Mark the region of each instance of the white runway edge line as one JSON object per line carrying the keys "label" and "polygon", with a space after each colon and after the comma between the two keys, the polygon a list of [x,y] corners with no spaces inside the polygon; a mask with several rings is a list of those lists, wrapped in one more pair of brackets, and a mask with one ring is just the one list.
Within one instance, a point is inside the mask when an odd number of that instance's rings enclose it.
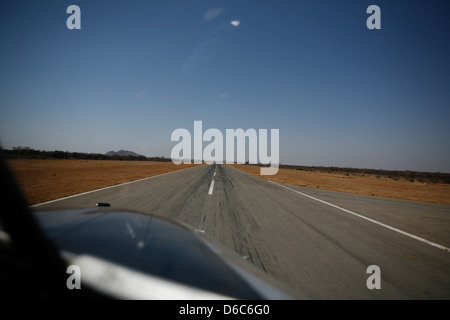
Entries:
{"label": "white runway edge line", "polygon": [[427,240],[409,233],[377,221],[346,209],[338,206],[319,199],[311,196],[278,183],[268,180],[271,183],[296,193],[312,199],[322,203],[340,210],[353,215],[371,222],[381,226],[409,237],[440,249],[447,252],[450,252],[450,249],[446,247]]}
{"label": "white runway edge line", "polygon": [[92,193],[109,189],[126,185],[138,182],[147,180],[158,177],[190,169],[196,168],[199,166],[195,166],[189,168],[177,170],[149,177],[136,180],[123,183],[106,187],[89,191],[57,199],[52,200],[45,202],[37,204],[31,205],[30,208],[38,207],[44,205],[76,197]]}

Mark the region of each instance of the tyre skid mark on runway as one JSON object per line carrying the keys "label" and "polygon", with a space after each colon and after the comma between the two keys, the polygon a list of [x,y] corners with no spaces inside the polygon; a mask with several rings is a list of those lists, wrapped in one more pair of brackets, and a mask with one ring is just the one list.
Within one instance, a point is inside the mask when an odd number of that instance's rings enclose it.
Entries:
{"label": "tyre skid mark on runway", "polygon": [[[178,213],[174,218],[178,219],[189,225],[193,226],[196,230],[203,230],[204,211],[207,204],[202,204],[200,210],[198,211],[199,215],[191,215],[191,207],[200,201],[203,201],[205,194],[204,190],[207,183],[209,179],[209,174],[202,174],[204,175],[189,188],[193,191],[190,197],[185,197],[183,201],[178,204],[177,208],[173,211]],[[170,213],[166,216],[171,217]]]}
{"label": "tyre skid mark on runway", "polygon": [[293,217],[298,220],[319,235],[327,240],[327,242],[332,244],[344,252],[350,257],[354,259],[360,263],[365,266],[370,265],[370,261],[364,259],[363,257],[355,255],[354,253],[345,246],[341,244],[339,240],[330,236],[329,234],[316,227],[312,224],[305,221],[305,220],[291,212],[287,212]]}
{"label": "tyre skid mark on runway", "polygon": [[[232,227],[231,231],[231,235],[233,242],[234,250],[243,257],[248,257],[252,264],[267,272],[266,268],[259,252],[253,238],[256,237],[256,233],[260,229],[253,217],[243,208],[239,211],[233,210],[235,209],[228,210],[228,217],[230,218]],[[266,251],[263,252],[268,255]]]}

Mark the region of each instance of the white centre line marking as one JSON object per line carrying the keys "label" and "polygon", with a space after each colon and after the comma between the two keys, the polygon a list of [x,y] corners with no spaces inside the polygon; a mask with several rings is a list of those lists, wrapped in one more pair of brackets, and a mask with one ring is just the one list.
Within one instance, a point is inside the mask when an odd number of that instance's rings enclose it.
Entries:
{"label": "white centre line marking", "polygon": [[450,252],[450,249],[446,247],[414,235],[399,229],[390,226],[372,219],[359,214],[338,206],[319,199],[298,191],[290,188],[278,183],[268,180],[271,183],[279,186],[296,193],[312,199],[322,203],[340,210],[353,215],[371,222],[381,226],[409,237],[422,242],[440,249],[447,252]]}
{"label": "white centre line marking", "polygon": [[212,195],[214,186],[214,180],[212,180],[208,194],[211,195]]}

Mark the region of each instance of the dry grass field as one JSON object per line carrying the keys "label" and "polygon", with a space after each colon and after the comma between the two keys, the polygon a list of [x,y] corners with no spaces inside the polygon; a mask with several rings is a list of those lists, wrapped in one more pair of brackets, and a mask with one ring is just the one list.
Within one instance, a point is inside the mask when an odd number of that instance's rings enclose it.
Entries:
{"label": "dry grass field", "polygon": [[286,169],[280,169],[276,175],[270,176],[259,176],[260,170],[258,166],[242,165],[232,165],[236,168],[272,181],[294,185],[320,189],[360,194],[376,196],[419,201],[446,204],[450,205],[450,184],[439,184],[412,182],[405,180],[395,180],[385,177],[379,177],[372,175],[351,174],[318,172],[314,171],[305,171]]}
{"label": "dry grass field", "polygon": [[13,159],[8,161],[10,167],[14,173],[30,205],[40,203],[83,192],[152,176],[164,173],[187,168],[194,165],[176,165],[171,162],[135,161],[91,160],[41,160]]}

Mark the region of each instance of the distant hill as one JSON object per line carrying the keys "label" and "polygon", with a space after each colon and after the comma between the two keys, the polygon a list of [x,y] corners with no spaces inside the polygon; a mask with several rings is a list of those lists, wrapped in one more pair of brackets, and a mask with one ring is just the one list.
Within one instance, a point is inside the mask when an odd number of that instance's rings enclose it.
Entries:
{"label": "distant hill", "polygon": [[142,157],[142,155],[136,153],[131,151],[125,150],[121,150],[117,151],[110,151],[105,154],[107,156],[131,156]]}

